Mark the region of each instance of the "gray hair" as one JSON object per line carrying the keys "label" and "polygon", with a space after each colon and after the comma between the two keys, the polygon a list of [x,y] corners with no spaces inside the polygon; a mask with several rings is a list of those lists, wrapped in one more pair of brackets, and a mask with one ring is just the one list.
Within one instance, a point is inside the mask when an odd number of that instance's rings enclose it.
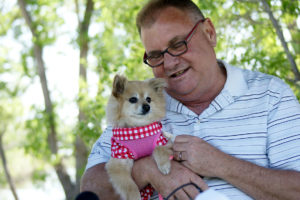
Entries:
{"label": "gray hair", "polygon": [[141,27],[144,26],[150,26],[154,23],[155,23],[157,17],[159,13],[168,7],[174,7],[182,11],[187,13],[191,18],[195,22],[201,19],[205,18],[203,14],[196,4],[190,0],[149,0],[147,4],[141,9],[137,16],[136,23],[137,29],[138,27],[139,34],[141,34]]}

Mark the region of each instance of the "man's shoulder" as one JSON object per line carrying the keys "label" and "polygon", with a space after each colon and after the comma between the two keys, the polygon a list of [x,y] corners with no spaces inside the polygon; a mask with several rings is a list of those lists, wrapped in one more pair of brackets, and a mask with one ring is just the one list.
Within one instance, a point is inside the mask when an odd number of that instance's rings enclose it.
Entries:
{"label": "man's shoulder", "polygon": [[240,71],[243,75],[243,77],[248,86],[249,90],[271,90],[271,91],[275,90],[280,91],[280,90],[284,90],[289,87],[283,80],[278,77],[258,71],[254,70],[244,69],[236,67],[230,66],[235,69],[233,70],[237,70]]}
{"label": "man's shoulder", "polygon": [[248,85],[249,89],[254,90],[264,90],[275,93],[281,93],[289,87],[283,80],[278,77],[260,72],[258,71],[244,70],[244,76]]}
{"label": "man's shoulder", "polygon": [[258,71],[241,68],[232,66],[229,64],[225,63],[226,68],[227,72],[227,84],[225,88],[235,99],[237,98],[253,96],[258,95],[262,96],[266,95],[273,99],[279,99],[286,93],[290,94],[291,92],[289,85],[287,84],[281,79],[275,76],[271,75]]}

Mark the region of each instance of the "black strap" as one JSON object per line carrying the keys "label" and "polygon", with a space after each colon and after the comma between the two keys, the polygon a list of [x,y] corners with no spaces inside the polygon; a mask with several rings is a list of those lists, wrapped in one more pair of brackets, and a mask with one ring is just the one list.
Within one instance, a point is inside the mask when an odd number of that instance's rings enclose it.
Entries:
{"label": "black strap", "polygon": [[174,190],[165,198],[163,199],[166,200],[167,200],[172,196],[179,190],[186,186],[192,185],[197,188],[197,189],[199,192],[200,194],[202,192],[201,188],[197,187],[199,186],[192,182],[189,183],[187,183],[180,186]]}

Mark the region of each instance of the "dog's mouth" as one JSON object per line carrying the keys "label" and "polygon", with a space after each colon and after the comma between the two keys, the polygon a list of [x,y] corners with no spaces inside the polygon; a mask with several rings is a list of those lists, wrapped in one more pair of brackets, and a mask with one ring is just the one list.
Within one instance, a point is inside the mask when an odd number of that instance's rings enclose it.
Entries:
{"label": "dog's mouth", "polygon": [[190,67],[187,68],[174,73],[168,77],[172,78],[176,78],[181,76],[187,72],[190,68]]}
{"label": "dog's mouth", "polygon": [[138,117],[143,116],[145,116],[149,114],[151,112],[147,111],[149,112],[142,111],[142,112],[136,114]]}
{"label": "dog's mouth", "polygon": [[131,115],[130,116],[138,119],[144,116],[146,116],[150,114],[150,111],[146,112],[144,111],[140,111],[142,112],[138,112],[134,113]]}

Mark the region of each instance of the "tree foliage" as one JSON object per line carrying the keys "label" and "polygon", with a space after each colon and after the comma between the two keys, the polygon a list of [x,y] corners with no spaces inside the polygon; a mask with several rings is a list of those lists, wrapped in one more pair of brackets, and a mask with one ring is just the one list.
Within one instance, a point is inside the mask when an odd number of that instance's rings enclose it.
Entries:
{"label": "tree foliage", "polygon": [[[217,48],[217,52],[220,58],[225,60],[234,65],[259,71],[278,76],[286,81],[294,90],[298,97],[300,97],[299,88],[299,81],[294,73],[280,40],[266,10],[263,8],[262,1],[254,0],[240,0],[236,1],[215,1],[211,2],[205,1],[199,1],[199,5],[204,8],[204,11],[208,17],[211,17],[215,25],[218,35],[219,42]],[[299,1],[277,0],[267,2],[277,22],[283,31],[289,49],[299,69],[300,62],[299,39],[299,25],[297,25],[297,20],[300,12]],[[216,9],[211,9],[213,7]]]}

